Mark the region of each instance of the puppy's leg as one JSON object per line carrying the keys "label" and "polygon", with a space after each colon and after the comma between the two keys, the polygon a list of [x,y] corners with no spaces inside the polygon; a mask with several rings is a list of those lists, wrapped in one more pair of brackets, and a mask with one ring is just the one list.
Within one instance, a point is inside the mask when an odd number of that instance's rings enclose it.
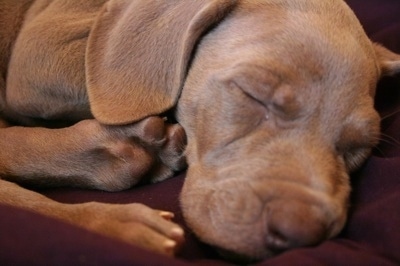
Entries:
{"label": "puppy's leg", "polygon": [[95,120],[88,120],[82,121],[71,127],[59,129],[12,127],[0,129],[0,175],[13,182],[39,186],[70,186],[111,191],[116,191],[129,188],[141,181],[144,177],[154,180],[164,179],[173,175],[173,171],[179,169],[184,166],[182,153],[185,139],[182,128],[177,125],[165,125],[163,119],[156,117],[151,117],[135,124],[124,126],[105,126],[100,124]]}
{"label": "puppy's leg", "polygon": [[186,144],[186,135],[181,125],[177,124],[166,124],[165,137],[165,141],[162,145],[158,147],[150,142],[150,147],[154,147],[153,149],[162,163],[153,173],[150,178],[150,182],[159,182],[166,179],[171,176],[174,172],[179,171],[187,167],[186,157],[184,155],[184,151]]}
{"label": "puppy's leg", "polygon": [[[71,205],[59,203],[7,181],[38,186],[72,186],[113,191],[129,188],[138,182],[144,177],[155,178],[172,174],[174,160],[172,158],[179,153],[184,141],[183,132],[179,126],[165,125],[161,118],[151,117],[133,125],[116,127],[100,125],[96,120],[87,120],[70,127],[60,129],[9,127],[5,121],[0,123],[0,203],[16,206],[58,218],[102,234],[133,244],[137,244],[164,254],[173,254],[176,248],[183,240],[183,231],[179,226],[169,221],[173,217],[171,213],[154,210],[140,204],[118,205],[99,203],[88,203]],[[165,168],[164,172],[159,170]]]}
{"label": "puppy's leg", "polygon": [[178,247],[183,241],[184,237],[183,230],[177,225],[170,221],[172,214],[165,212],[154,210],[140,204],[134,204],[118,205],[99,203],[93,202],[73,205],[60,203],[47,198],[40,194],[20,187],[16,184],[0,179],[0,202],[6,204],[41,213],[45,215],[63,220],[70,223],[133,245],[137,245],[167,255],[173,255]]}

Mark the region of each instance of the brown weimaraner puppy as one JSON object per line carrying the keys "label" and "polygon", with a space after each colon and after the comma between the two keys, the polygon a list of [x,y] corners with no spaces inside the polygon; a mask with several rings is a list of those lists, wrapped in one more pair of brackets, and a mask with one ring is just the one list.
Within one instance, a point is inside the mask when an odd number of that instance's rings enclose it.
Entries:
{"label": "brown weimaraner puppy", "polygon": [[[0,78],[2,127],[0,131],[0,203],[17,206],[62,219],[96,232],[171,255],[183,241],[184,231],[171,221],[173,214],[148,208],[140,204],[122,205],[91,203],[72,205],[58,203],[16,184],[40,186],[70,186],[111,191],[127,189],[140,182],[156,182],[167,178],[189,165],[181,197],[181,203],[186,221],[202,240],[218,248],[222,253],[240,258],[261,259],[295,247],[313,245],[338,234],[345,223],[350,189],[349,172],[360,166],[378,140],[380,119],[373,106],[375,86],[380,76],[400,73],[400,57],[369,40],[353,13],[342,0],[159,0],[0,0]],[[180,123],[172,124],[165,120],[167,115]]]}

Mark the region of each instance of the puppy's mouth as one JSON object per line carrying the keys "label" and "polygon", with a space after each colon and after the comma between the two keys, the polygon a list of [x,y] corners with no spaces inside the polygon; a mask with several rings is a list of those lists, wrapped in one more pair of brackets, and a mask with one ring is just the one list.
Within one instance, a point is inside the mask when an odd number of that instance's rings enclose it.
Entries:
{"label": "puppy's mouth", "polygon": [[181,201],[184,217],[188,224],[201,240],[217,248],[220,254],[226,258],[242,263],[255,261],[273,256],[297,247],[313,246],[337,234],[342,229],[346,216],[345,204],[341,206],[334,202],[325,194],[295,183],[281,182],[250,182],[244,179],[234,178],[222,180],[212,183],[196,182],[200,178],[194,179],[189,170],[188,176],[182,192]]}

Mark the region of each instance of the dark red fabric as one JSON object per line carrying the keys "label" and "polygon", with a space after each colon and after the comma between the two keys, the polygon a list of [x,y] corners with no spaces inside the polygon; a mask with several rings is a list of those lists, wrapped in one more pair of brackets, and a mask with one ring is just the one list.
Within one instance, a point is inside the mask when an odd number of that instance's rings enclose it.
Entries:
{"label": "dark red fabric", "polygon": [[[316,247],[292,250],[274,258],[258,263],[261,265],[400,265],[400,112],[396,113],[400,108],[400,76],[393,78],[386,78],[379,83],[376,99],[376,106],[382,116],[382,141],[362,168],[352,176],[353,188],[350,213],[348,224],[339,236]],[[39,215],[0,205],[0,265],[7,265],[170,265],[228,265],[209,247],[201,243],[187,230],[187,242],[176,259],[168,258],[121,243]],[[159,184],[144,186],[120,193],[111,193],[70,189],[58,189],[42,191],[45,195],[63,202],[74,203],[90,201],[97,201],[121,203],[140,202],[155,208],[173,211],[176,215],[176,221],[184,226],[179,206],[178,197],[184,178],[183,174]],[[400,0],[347,0],[348,4],[353,8],[371,38],[400,54]]]}

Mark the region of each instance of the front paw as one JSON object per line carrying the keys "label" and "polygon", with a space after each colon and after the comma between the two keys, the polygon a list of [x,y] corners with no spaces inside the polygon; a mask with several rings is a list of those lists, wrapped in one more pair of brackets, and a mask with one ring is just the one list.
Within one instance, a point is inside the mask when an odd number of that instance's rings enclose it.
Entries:
{"label": "front paw", "polygon": [[77,224],[89,230],[115,239],[169,256],[173,256],[179,249],[184,241],[184,231],[180,226],[172,222],[173,214],[165,211],[154,210],[144,205],[135,203],[122,205],[91,202],[72,206],[70,210],[75,212],[73,223]]}
{"label": "front paw", "polygon": [[157,164],[156,160],[154,155],[146,149],[133,141],[123,140],[114,140],[93,151],[98,162],[98,163],[90,166],[97,168],[93,171],[95,175],[91,178],[91,184],[97,189],[113,192],[114,191],[119,191],[128,189],[136,185],[144,179]]}
{"label": "front paw", "polygon": [[131,125],[121,127],[127,136],[135,136],[135,138],[153,157],[154,163],[146,176],[146,179],[153,183],[162,181],[174,175],[174,173],[185,169],[187,165],[184,153],[186,145],[186,135],[184,130],[180,124],[172,124],[165,122],[165,120],[159,117],[153,116]]}
{"label": "front paw", "polygon": [[180,124],[171,124],[166,122],[162,118],[153,116],[145,119],[131,126],[135,128],[135,133],[139,139],[139,140],[143,142],[145,147],[147,147],[155,153],[159,159],[165,166],[174,171],[182,171],[186,166],[186,159],[184,155],[184,151],[186,146],[186,135],[184,129]]}
{"label": "front paw", "polygon": [[170,177],[176,172],[184,170],[187,166],[186,158],[184,152],[186,145],[186,135],[184,130],[181,125],[177,124],[166,124],[166,136],[165,141],[162,146],[161,146],[155,150],[161,163],[158,167],[154,169],[151,176],[150,181],[154,183],[162,181]]}
{"label": "front paw", "polygon": [[85,184],[81,187],[111,191],[118,191],[130,188],[140,182],[156,182],[161,181],[173,176],[176,171],[179,171],[186,167],[186,163],[184,155],[184,150],[186,142],[186,136],[182,127],[178,124],[167,124],[161,117],[150,117],[133,124],[120,126],[113,126],[101,125],[95,120],[88,120],[78,123],[77,125],[86,137],[87,141],[83,147],[79,158],[74,159],[86,162],[87,169],[85,170],[87,178]]}
{"label": "front paw", "polygon": [[171,124],[167,126],[167,134],[166,132],[167,139],[166,143],[163,148],[160,152],[160,158],[163,162],[165,164],[170,168],[175,171],[180,171],[187,167],[187,164],[184,152],[187,143],[185,131],[182,126],[178,124]]}

